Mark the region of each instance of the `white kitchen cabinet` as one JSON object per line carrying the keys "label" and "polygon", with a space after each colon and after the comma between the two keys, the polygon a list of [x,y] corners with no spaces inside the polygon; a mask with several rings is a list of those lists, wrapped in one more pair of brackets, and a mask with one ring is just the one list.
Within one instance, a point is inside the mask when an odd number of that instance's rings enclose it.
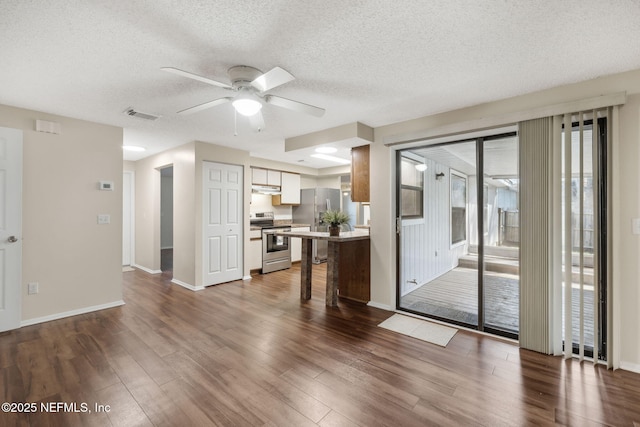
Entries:
{"label": "white kitchen cabinet", "polygon": [[282,172],[282,176],[281,201],[284,204],[300,204],[300,190],[301,184],[300,175],[286,172]]}
{"label": "white kitchen cabinet", "polygon": [[280,171],[272,170],[267,170],[267,185],[274,186],[281,186],[281,173]]}
{"label": "white kitchen cabinet", "polygon": [[[297,262],[301,261],[301,254],[302,238],[292,237],[290,238],[291,258],[292,262]],[[293,232],[310,231],[310,227],[298,227],[290,229]]]}
{"label": "white kitchen cabinet", "polygon": [[251,167],[252,179],[252,184],[258,185],[281,186],[281,171],[267,169],[261,168],[257,168]]}
{"label": "white kitchen cabinet", "polygon": [[267,185],[268,183],[268,171],[267,169],[257,168],[251,168],[252,176],[252,184],[261,185]]}
{"label": "white kitchen cabinet", "polygon": [[258,270],[262,268],[262,249],[261,230],[250,230],[250,240],[249,249],[250,253],[249,266],[250,270]]}
{"label": "white kitchen cabinet", "polygon": [[296,205],[300,204],[300,194],[301,182],[300,175],[298,174],[286,172],[281,172],[281,194],[273,196],[272,201],[272,205]]}

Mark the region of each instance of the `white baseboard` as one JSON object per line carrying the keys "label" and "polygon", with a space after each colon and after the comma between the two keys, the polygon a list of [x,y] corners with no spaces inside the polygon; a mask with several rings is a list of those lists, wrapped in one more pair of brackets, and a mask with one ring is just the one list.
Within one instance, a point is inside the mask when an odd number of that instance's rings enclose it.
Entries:
{"label": "white baseboard", "polygon": [[621,361],[620,362],[619,368],[625,370],[630,371],[636,373],[640,373],[640,364],[633,363]]}
{"label": "white baseboard", "polygon": [[251,280],[252,277],[249,275],[242,277],[241,281],[242,280]]}
{"label": "white baseboard", "polygon": [[132,264],[132,267],[134,267],[146,272],[150,274],[160,274],[163,272],[160,270],[152,270],[143,266],[136,264]]}
{"label": "white baseboard", "polygon": [[172,279],[170,282],[190,290],[193,291],[200,291],[206,289],[202,286],[198,287],[176,279]]}
{"label": "white baseboard", "polygon": [[366,304],[369,306],[376,308],[382,309],[388,311],[395,311],[395,308],[392,307],[387,305],[378,303],[373,301],[370,301]]}
{"label": "white baseboard", "polygon": [[87,307],[79,309],[36,318],[25,320],[20,322],[20,327],[23,327],[60,319],[64,318],[88,313],[92,312],[111,308],[121,306],[126,303],[122,300],[118,300],[110,303]]}

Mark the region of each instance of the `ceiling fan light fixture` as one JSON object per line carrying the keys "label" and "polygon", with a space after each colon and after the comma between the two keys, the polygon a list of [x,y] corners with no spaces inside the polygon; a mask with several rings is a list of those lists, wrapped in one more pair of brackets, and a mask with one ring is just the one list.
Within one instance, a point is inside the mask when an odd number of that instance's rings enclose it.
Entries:
{"label": "ceiling fan light fixture", "polygon": [[260,111],[262,107],[262,103],[249,94],[239,94],[232,102],[233,106],[238,113],[244,116],[250,117],[256,114]]}

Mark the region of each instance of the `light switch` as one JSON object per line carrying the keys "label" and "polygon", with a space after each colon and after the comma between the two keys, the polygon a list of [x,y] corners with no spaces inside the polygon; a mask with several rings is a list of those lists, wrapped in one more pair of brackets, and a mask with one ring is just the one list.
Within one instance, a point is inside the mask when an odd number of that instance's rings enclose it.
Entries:
{"label": "light switch", "polygon": [[99,214],[97,218],[98,224],[110,224],[110,215],[106,214]]}
{"label": "light switch", "polygon": [[632,219],[632,233],[636,235],[640,235],[640,218],[636,218]]}
{"label": "light switch", "polygon": [[31,295],[38,294],[39,290],[39,283],[35,282],[32,282],[28,283],[28,294]]}

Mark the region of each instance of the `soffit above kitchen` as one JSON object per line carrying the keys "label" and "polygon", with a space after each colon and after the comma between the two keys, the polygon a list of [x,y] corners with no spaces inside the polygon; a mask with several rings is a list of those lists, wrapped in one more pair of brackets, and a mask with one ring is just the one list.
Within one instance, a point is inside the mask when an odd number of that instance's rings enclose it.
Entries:
{"label": "soffit above kitchen", "polygon": [[[357,122],[372,128],[625,71],[640,68],[640,55],[634,44],[640,37],[640,2],[629,0],[603,2],[599,0],[523,2],[485,1],[416,1],[396,2],[377,0],[350,2],[331,0],[321,2],[220,0],[215,2],[93,2],[65,0],[46,2],[5,0],[0,15],[0,37],[2,44],[0,103],[124,128],[124,144],[146,147],[146,152],[126,153],[126,160],[135,160],[196,140],[247,150],[253,157],[276,158],[282,162],[298,164],[300,153],[285,150],[285,140]],[[320,107],[326,111],[320,118],[272,105],[263,108],[265,129],[255,134],[244,117],[236,117],[230,103],[188,115],[176,114],[180,110],[226,96],[225,89],[162,71],[162,67],[173,67],[228,84],[229,68],[244,64],[264,72],[280,67],[296,78],[273,89],[276,96]],[[327,167],[310,159],[306,166]],[[145,115],[126,114],[132,109]]]}

